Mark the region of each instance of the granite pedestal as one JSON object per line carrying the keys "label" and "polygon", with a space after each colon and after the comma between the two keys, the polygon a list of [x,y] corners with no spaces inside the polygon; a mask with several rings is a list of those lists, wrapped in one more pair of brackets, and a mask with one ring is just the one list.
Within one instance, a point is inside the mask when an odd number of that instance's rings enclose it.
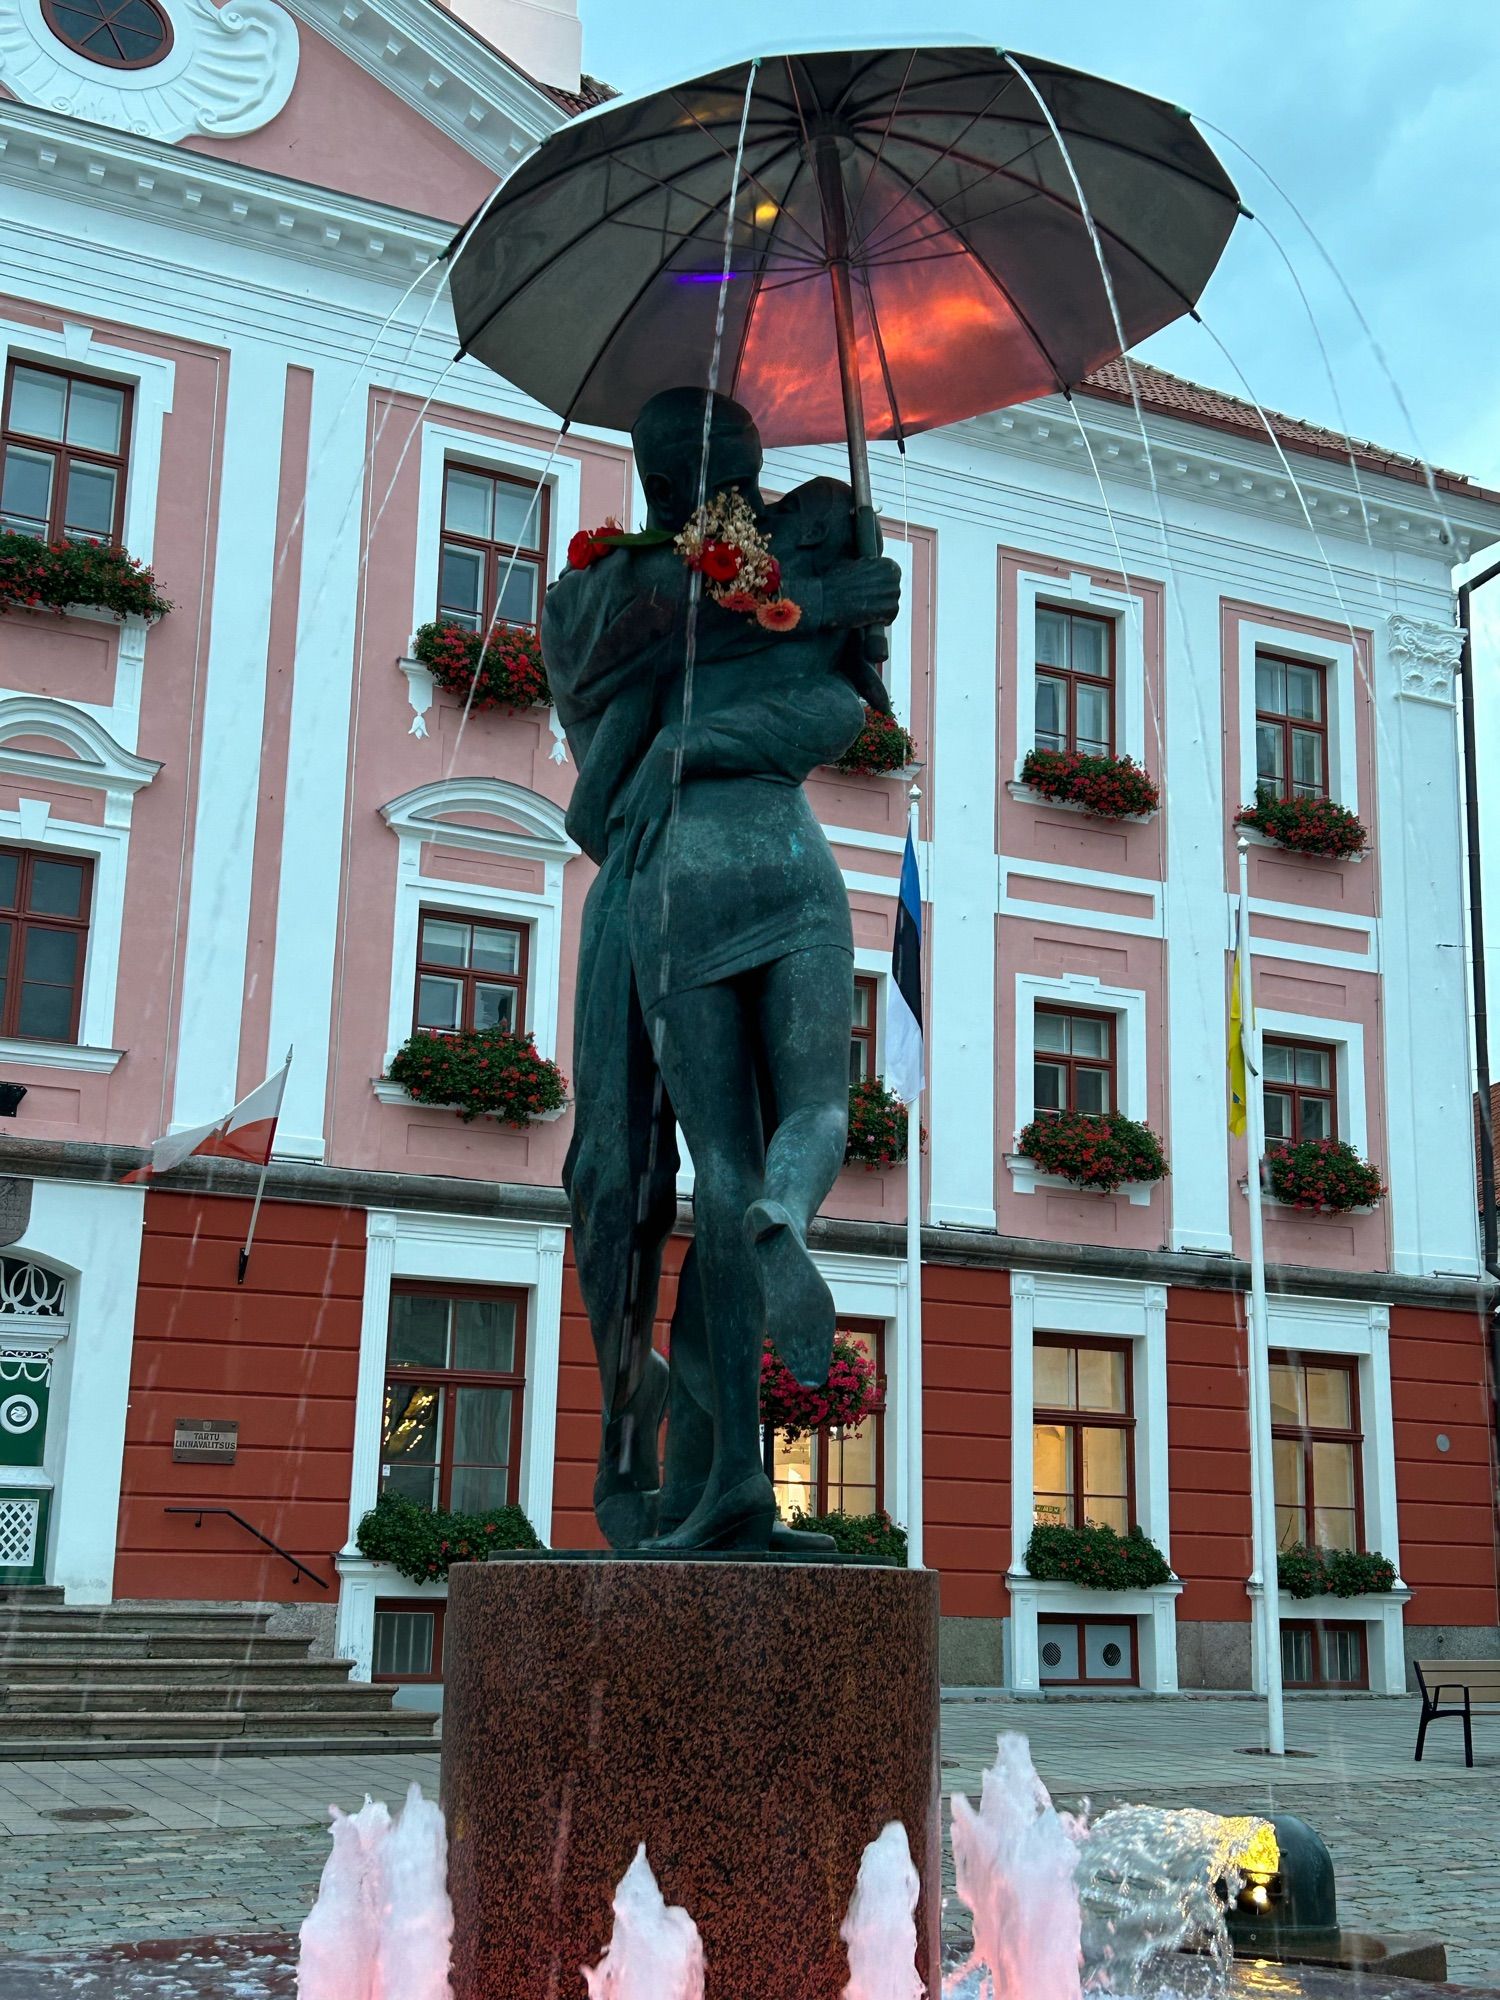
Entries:
{"label": "granite pedestal", "polygon": [[612,1892],[642,1841],[668,1903],[685,1906],[701,1931],[707,1963],[707,2000],[838,2000],[849,1973],[840,1931],[864,1847],[893,1818],[904,1823],[924,1888],[918,1911],[918,1968],[931,1993],[939,1984],[938,1586],[935,1573],[856,1565],[715,1560],[572,1560],[555,1558],[457,1566],[451,1571],[446,1627],[442,1789],[449,1831],[454,2000],[553,2000],[582,1991],[579,1968],[597,1963],[612,1934]]}

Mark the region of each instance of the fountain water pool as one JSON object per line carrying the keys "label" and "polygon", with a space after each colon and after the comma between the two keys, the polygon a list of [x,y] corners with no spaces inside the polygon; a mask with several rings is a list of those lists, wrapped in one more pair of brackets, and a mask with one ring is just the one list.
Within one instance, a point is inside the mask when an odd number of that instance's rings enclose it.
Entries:
{"label": "fountain water pool", "polygon": [[[1243,1871],[1275,1868],[1275,1836],[1267,1821],[1130,1805],[1089,1820],[1057,1811],[1035,1769],[1024,1736],[1000,1736],[995,1763],[983,1776],[979,1807],[956,1795],[952,1827],[957,1893],[973,1919],[973,1953],[944,1981],[941,2000],[1079,2000],[1086,1991],[1148,1996],[1166,1991],[1204,1993],[1223,1985],[1230,1959],[1221,1883],[1233,1899]],[[452,1911],[446,1888],[446,1834],[441,1812],[413,1784],[397,1818],[369,1799],[357,1815],[333,1814],[332,1845],[315,1906],[301,1929],[298,2000],[448,2000]],[[641,1845],[614,1893],[614,1932],[597,1966],[577,1970],[590,2000],[704,2000],[705,1951],[690,1912],[667,1904]],[[866,1846],[843,1930],[850,1974],[840,2000],[923,2000],[924,1987],[916,1968],[919,1882],[904,1827],[894,1821]],[[1177,1957],[1184,1945],[1199,1949],[1195,1962]],[[579,1990],[563,1979],[558,1997]]]}

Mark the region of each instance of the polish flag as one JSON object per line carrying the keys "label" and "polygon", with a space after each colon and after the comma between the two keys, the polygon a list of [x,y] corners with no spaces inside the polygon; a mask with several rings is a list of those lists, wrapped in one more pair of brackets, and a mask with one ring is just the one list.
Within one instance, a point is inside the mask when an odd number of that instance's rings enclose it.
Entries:
{"label": "polish flag", "polygon": [[217,1122],[159,1138],[151,1145],[150,1163],[122,1177],[124,1182],[141,1182],[169,1172],[194,1155],[232,1159],[264,1168],[270,1158],[291,1059],[290,1052],[285,1064]]}

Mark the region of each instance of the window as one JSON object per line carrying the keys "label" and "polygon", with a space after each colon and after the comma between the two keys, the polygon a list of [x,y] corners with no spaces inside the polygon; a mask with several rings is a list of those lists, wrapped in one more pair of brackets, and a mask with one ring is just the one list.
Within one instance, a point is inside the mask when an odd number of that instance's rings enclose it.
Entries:
{"label": "window", "polygon": [[42,13],[48,27],[64,45],[106,67],[139,70],[160,61],[173,44],[169,19],[153,0],[42,0]]}
{"label": "window", "polygon": [[1356,1549],[1361,1545],[1360,1466],[1361,1449],[1355,1361],[1331,1359],[1308,1360],[1285,1354],[1271,1356],[1270,1381],[1278,1545],[1283,1548],[1299,1543],[1330,1549]]}
{"label": "window", "polygon": [[[883,1504],[883,1414],[869,1417],[857,1432],[834,1427],[790,1443],[778,1434],[774,1442],[774,1485],[783,1516],[798,1508],[814,1516],[836,1510],[859,1516],[877,1512]],[[863,1342],[875,1361],[882,1398],[886,1387],[883,1328],[877,1324],[851,1322],[840,1326],[841,1332]]]}
{"label": "window", "polygon": [[423,910],[419,920],[415,1028],[453,1035],[464,1030],[498,1028],[517,1033],[525,1024],[527,933],[523,925]]}
{"label": "window", "polygon": [[1036,612],[1036,717],[1035,746],[1040,749],[1095,755],[1114,754],[1115,625],[1111,619],[1039,605]]}
{"label": "window", "polygon": [[850,1083],[854,1084],[874,1078],[877,1074],[876,1042],[878,996],[878,981],[872,977],[855,977],[854,984],[853,1019],[851,1034],[850,1061]]}
{"label": "window", "polygon": [[440,1683],[442,1679],[443,1604],[414,1604],[398,1599],[376,1602],[371,1678],[376,1681]]}
{"label": "window", "polygon": [[1312,1621],[1284,1621],[1280,1627],[1284,1684],[1289,1688],[1318,1687],[1367,1688],[1368,1680],[1364,1625],[1356,1623],[1324,1623]]}
{"label": "window", "polygon": [[1336,1094],[1336,1051],[1330,1046],[1266,1037],[1263,1043],[1263,1096],[1266,1140],[1292,1143],[1337,1137]]}
{"label": "window", "polygon": [[1066,1110],[1101,1115],[1116,1109],[1116,1023],[1113,1014],[1070,1011],[1039,1005],[1034,1012],[1034,1111],[1037,1116],[1054,1116]]}
{"label": "window", "polygon": [[1134,1427],[1129,1350],[1125,1344],[1037,1338],[1033,1348],[1033,1483],[1035,1524],[1064,1526],[1107,1525],[1124,1534],[1132,1524]]}
{"label": "window", "polygon": [[128,388],[16,361],[7,370],[3,418],[3,469],[0,473],[0,530],[28,534],[43,540],[119,541],[122,528],[131,398]]}
{"label": "window", "polygon": [[66,1043],[77,1039],[92,885],[92,862],[83,858],[0,847],[0,1035]]}
{"label": "window", "polygon": [[494,620],[534,628],[538,623],[548,526],[547,493],[508,477],[450,463],[444,470],[442,543],[440,552],[437,618],[482,631]]}
{"label": "window", "polygon": [[524,1323],[521,1297],[466,1286],[440,1290],[401,1288],[392,1296],[383,1433],[381,1487],[429,1507],[476,1511],[516,1502],[518,1496],[524,1352]]}
{"label": "window", "polygon": [[1326,672],[1322,666],[1256,653],[1256,784],[1282,798],[1328,797],[1328,748]]}

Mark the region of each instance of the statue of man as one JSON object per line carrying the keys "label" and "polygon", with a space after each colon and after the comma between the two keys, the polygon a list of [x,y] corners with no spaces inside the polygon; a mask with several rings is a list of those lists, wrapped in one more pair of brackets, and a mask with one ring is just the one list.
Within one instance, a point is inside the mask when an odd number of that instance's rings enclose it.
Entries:
{"label": "statue of man", "polygon": [[[806,775],[847,748],[864,721],[859,691],[885,700],[860,658],[858,627],[892,622],[900,596],[896,564],[852,555],[848,489],[820,479],[769,506],[759,492],[762,446],[750,414],[723,397],[710,407],[706,493],[740,492],[781,569],[781,594],[801,608],[794,630],[773,631],[692,591],[689,570],[669,542],[616,552],[553,587],[542,624],[549,676],[580,767],[569,827],[601,866],[584,918],[574,1067],[576,1126],[567,1172],[579,1273],[604,1376],[605,1438],[594,1502],[606,1535],[619,1546],[644,1539],[657,1524],[662,1547],[766,1548],[775,1522],[775,1498],[759,1454],[759,1363],[766,1333],[802,1380],[825,1380],[834,1336],[834,1303],[806,1248],[807,1230],[841,1165],[845,1145],[853,958],[848,899],[832,853],[801,788]],[[674,536],[695,512],[703,469],[705,393],[684,389],[653,398],[633,434],[650,527]],[[695,1238],[673,1328],[668,1485],[654,1495],[656,1439],[668,1379],[649,1343],[663,1243],[672,1226],[676,1116],[695,1164]]]}

